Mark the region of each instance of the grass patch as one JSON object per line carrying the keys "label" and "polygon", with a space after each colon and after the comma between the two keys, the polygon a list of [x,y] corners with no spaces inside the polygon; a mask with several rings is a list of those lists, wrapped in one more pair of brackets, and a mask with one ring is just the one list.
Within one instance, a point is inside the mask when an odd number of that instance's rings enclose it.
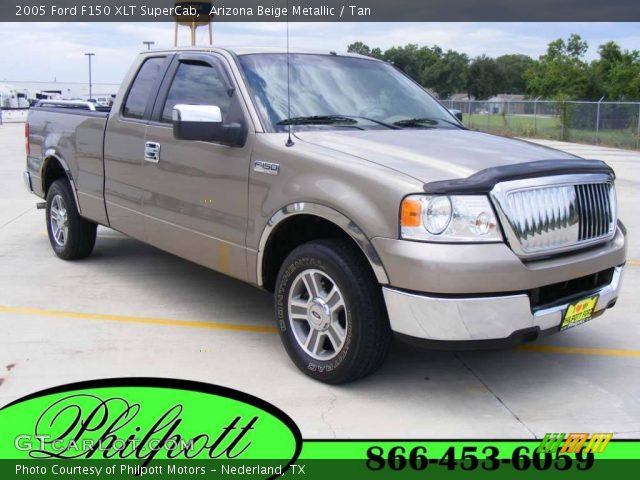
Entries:
{"label": "grass patch", "polygon": [[[579,143],[596,144],[596,129],[590,130],[567,128],[563,129],[560,118],[549,116],[538,116],[534,119],[533,115],[500,115],[474,114],[470,115],[464,114],[464,122],[467,127],[472,129],[501,135],[549,139],[556,140],[571,141]],[[598,136],[598,144],[608,146],[630,149],[640,149],[640,140],[635,129],[601,129]]]}

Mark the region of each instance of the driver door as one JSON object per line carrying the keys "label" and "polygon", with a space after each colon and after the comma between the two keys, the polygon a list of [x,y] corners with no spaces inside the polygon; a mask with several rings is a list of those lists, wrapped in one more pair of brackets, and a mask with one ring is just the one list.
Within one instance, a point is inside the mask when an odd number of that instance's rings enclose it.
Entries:
{"label": "driver door", "polygon": [[231,276],[245,280],[247,276],[245,242],[247,225],[248,177],[253,136],[249,134],[243,147],[232,147],[213,142],[174,139],[172,121],[173,107],[178,104],[213,105],[220,107],[223,122],[234,121],[247,122],[237,90],[223,58],[213,54],[179,54],[173,61],[161,86],[145,136],[145,157],[142,179],[143,184],[142,201],[146,241],[160,248]]}

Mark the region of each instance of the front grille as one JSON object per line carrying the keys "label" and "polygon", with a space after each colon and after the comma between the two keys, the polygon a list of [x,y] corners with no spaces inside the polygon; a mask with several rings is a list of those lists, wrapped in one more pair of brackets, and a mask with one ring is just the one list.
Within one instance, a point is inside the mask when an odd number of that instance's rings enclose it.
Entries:
{"label": "front grille", "polygon": [[610,233],[614,223],[612,203],[612,197],[613,185],[610,183],[599,183],[595,184],[588,184],[576,185],[575,188],[578,206],[579,222],[579,231],[578,240],[583,241],[606,236]]}
{"label": "front grille", "polygon": [[616,220],[616,206],[614,185],[610,177],[605,175],[576,175],[507,182],[497,185],[492,194],[497,204],[507,238],[513,250],[523,257],[540,255],[582,247],[611,238],[615,232]]}

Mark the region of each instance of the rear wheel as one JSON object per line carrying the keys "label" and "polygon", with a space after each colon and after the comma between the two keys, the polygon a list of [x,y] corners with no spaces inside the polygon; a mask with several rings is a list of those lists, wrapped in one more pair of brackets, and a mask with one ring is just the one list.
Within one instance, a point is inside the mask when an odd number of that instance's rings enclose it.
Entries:
{"label": "rear wheel", "polygon": [[81,217],[77,209],[69,182],[65,178],[53,182],[47,194],[46,217],[47,230],[51,245],[57,256],[63,259],[70,260],[84,258],[91,254],[96,240],[97,224]]}
{"label": "rear wheel", "polygon": [[310,242],[299,246],[285,259],[277,279],[275,301],[276,313],[282,340],[289,355],[298,368],[311,377],[324,382],[334,384],[352,381],[370,374],[380,367],[387,355],[392,336],[380,287],[369,266],[358,249],[346,241],[333,239]]}

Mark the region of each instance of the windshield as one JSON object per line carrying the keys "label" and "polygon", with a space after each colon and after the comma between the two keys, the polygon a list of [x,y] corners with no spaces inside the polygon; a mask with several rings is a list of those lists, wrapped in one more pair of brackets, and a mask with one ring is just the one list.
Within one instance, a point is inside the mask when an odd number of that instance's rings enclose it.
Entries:
{"label": "windshield", "polygon": [[[362,58],[315,54],[290,54],[290,84],[291,110],[289,114],[287,102],[287,54],[251,54],[239,56],[239,60],[250,88],[254,101],[266,128],[273,132],[284,131],[291,126],[304,129],[333,128],[379,129],[395,125],[399,128],[460,128],[455,118],[417,84],[388,64]],[[350,117],[353,121],[349,123],[345,117]],[[334,119],[343,117],[343,121]]]}

